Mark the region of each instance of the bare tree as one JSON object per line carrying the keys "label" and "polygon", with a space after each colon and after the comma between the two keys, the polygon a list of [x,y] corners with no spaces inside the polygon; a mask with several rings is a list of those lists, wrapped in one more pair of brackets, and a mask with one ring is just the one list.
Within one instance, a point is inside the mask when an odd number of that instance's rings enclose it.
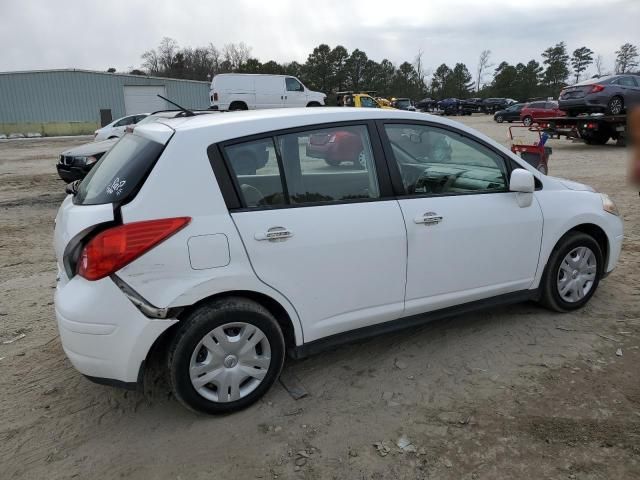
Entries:
{"label": "bare tree", "polygon": [[594,63],[596,70],[596,75],[599,77],[603,76],[603,68],[604,70],[603,64],[604,60],[602,55],[598,54],[595,59]]}
{"label": "bare tree", "polygon": [[479,59],[477,70],[477,76],[476,91],[480,90],[482,83],[482,81],[486,71],[494,65],[490,62],[491,50],[486,49],[481,52]]}
{"label": "bare tree", "polygon": [[233,43],[225,45],[222,52],[226,66],[232,71],[239,69],[250,57],[251,52],[251,48],[247,46],[244,42],[242,42],[235,44]]}
{"label": "bare tree", "polygon": [[415,57],[413,65],[416,73],[417,84],[420,90],[420,95],[424,95],[427,90],[426,79],[427,74],[424,68],[422,59],[423,55],[423,51],[420,49]]}

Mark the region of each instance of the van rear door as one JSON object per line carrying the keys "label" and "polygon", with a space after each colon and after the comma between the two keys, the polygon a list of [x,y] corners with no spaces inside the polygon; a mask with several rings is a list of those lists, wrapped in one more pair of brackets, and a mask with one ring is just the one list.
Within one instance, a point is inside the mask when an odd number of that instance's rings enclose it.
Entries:
{"label": "van rear door", "polygon": [[257,76],[255,82],[256,109],[273,108],[279,108],[283,106],[285,93],[285,77],[268,75],[263,75],[261,76]]}

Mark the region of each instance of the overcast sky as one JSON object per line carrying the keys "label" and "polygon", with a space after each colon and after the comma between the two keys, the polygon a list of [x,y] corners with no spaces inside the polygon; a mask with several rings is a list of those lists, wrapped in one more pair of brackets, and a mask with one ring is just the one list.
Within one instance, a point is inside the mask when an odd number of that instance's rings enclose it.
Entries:
{"label": "overcast sky", "polygon": [[303,0],[111,0],[105,1],[71,0],[1,0],[0,5],[0,71],[60,68],[77,68],[103,70],[113,66],[120,71],[140,66],[143,51],[156,47],[163,36],[173,37],[181,46],[202,46],[212,43],[220,48],[226,43],[243,41],[252,48],[252,55],[263,61],[304,61],[313,47],[321,43],[344,45],[349,51],[359,47],[377,62],[386,57],[396,63],[413,59],[420,49],[424,52],[423,60],[426,67],[434,70],[442,62],[452,64],[462,60],[473,72],[482,49],[491,49],[493,63],[527,61],[532,58],[540,60],[540,53],[549,46],[566,40],[570,52],[584,44],[603,56],[606,70],[613,67],[614,51],[623,43],[630,42],[640,46],[640,0],[395,0],[391,1],[329,0],[311,2]]}

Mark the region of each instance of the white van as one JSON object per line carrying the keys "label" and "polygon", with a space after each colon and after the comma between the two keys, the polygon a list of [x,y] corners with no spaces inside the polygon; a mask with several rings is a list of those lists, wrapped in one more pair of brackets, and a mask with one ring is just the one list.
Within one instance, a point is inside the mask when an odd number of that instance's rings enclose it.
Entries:
{"label": "white van", "polygon": [[283,75],[251,74],[219,74],[213,78],[210,92],[211,110],[241,110],[292,107],[308,107],[325,105],[326,95],[322,93],[309,90],[295,77]]}

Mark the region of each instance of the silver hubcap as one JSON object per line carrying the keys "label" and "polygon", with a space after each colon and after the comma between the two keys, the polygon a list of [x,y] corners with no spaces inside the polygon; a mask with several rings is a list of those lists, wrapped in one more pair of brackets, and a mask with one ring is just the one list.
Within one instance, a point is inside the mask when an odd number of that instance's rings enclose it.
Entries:
{"label": "silver hubcap", "polygon": [[255,390],[265,377],[271,362],[271,354],[270,345],[264,333],[256,326],[242,322],[235,322],[222,325],[214,329],[202,338],[195,348],[191,357],[189,372],[192,385],[199,394],[209,400],[222,403],[235,401],[243,398]]}
{"label": "silver hubcap", "polygon": [[610,109],[613,114],[617,114],[621,113],[622,109],[622,101],[618,98],[616,98],[612,100],[610,105]]}
{"label": "silver hubcap", "polygon": [[592,250],[587,247],[577,247],[568,253],[563,260],[558,271],[557,284],[558,291],[563,300],[570,303],[574,303],[579,301],[587,295],[593,287],[596,276],[597,268],[597,264],[595,255]]}

